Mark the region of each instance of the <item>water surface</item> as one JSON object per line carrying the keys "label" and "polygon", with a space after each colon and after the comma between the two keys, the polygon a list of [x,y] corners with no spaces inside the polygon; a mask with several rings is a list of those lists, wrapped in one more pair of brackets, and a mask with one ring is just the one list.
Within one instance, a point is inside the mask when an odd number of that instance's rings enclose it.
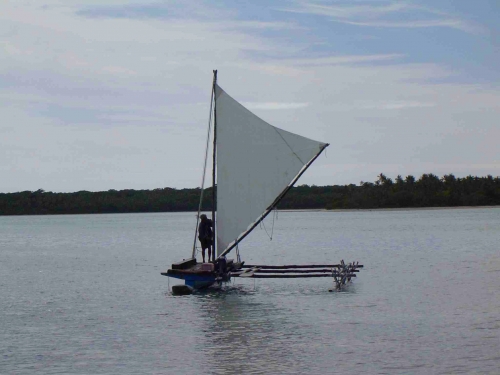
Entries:
{"label": "water surface", "polygon": [[194,237],[194,214],[187,213],[0,217],[0,374],[171,374],[263,374],[274,373],[297,374],[473,374],[499,374],[500,363],[500,208],[479,209],[329,212],[279,212],[275,221],[272,242],[268,236],[272,230],[272,216],[240,246],[242,257],[249,263],[273,264],[332,263],[357,260],[365,265],[358,278],[342,292],[328,292],[334,283],[329,279],[238,280],[219,289],[182,297],[172,296],[168,288],[177,282],[160,275],[172,263],[189,256]]}

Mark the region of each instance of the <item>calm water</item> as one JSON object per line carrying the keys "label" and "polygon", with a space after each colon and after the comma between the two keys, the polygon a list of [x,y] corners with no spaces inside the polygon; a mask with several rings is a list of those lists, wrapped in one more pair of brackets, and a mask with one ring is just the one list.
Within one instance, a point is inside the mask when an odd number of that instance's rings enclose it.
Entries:
{"label": "calm water", "polygon": [[[279,212],[272,242],[264,229],[257,229],[241,246],[242,257],[249,263],[283,264],[358,260],[365,265],[358,278],[343,292],[327,292],[333,283],[330,279],[238,280],[218,290],[182,297],[172,296],[169,291],[169,279],[159,274],[172,263],[188,256],[193,242],[194,214],[157,214],[0,217],[0,374],[254,374],[284,373],[293,374],[500,374],[500,208],[445,210],[330,212]],[[267,220],[266,229],[271,232],[272,220]]]}

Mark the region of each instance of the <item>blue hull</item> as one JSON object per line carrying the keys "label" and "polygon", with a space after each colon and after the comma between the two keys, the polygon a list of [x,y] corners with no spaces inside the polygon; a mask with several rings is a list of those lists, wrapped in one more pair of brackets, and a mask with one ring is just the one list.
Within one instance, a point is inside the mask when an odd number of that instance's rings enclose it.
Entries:
{"label": "blue hull", "polygon": [[[195,289],[202,289],[207,288],[215,283],[219,283],[223,281],[229,281],[230,271],[236,271],[241,270],[242,263],[235,264],[232,259],[227,261],[224,259],[218,261],[217,265],[208,263],[197,263],[195,258],[189,258],[177,263],[172,264],[172,268],[166,271],[161,273],[162,275],[179,279],[184,280],[186,286]],[[216,266],[218,271],[215,270]]]}
{"label": "blue hull", "polygon": [[163,275],[171,277],[184,280],[185,281],[185,285],[189,286],[194,289],[203,289],[208,287],[214,284],[216,280],[215,274],[211,273],[210,274],[204,273],[205,274],[187,273],[177,273],[173,274],[173,273],[168,272]]}

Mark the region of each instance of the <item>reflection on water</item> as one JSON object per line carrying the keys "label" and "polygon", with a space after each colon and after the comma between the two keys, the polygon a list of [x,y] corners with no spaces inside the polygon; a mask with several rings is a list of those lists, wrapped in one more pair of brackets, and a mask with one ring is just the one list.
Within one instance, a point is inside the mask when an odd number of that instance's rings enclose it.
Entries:
{"label": "reflection on water", "polygon": [[293,369],[293,361],[298,359],[293,354],[293,345],[290,345],[293,340],[294,334],[286,330],[287,318],[285,314],[281,315],[276,305],[270,299],[260,303],[259,292],[249,291],[244,287],[238,286],[230,286],[219,292],[207,293],[197,302],[204,316],[209,328],[205,330],[207,346],[204,351],[210,369],[217,373],[266,373],[270,370],[284,373]]}

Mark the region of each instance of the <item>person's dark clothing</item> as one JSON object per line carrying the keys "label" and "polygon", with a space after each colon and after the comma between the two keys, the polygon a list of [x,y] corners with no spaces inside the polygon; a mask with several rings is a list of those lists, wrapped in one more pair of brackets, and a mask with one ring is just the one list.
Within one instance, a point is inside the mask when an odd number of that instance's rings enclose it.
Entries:
{"label": "person's dark clothing", "polygon": [[212,243],[212,234],[213,236],[212,227],[212,220],[208,219],[204,220],[202,220],[199,225],[198,232],[198,237],[201,243],[203,248],[209,247]]}

